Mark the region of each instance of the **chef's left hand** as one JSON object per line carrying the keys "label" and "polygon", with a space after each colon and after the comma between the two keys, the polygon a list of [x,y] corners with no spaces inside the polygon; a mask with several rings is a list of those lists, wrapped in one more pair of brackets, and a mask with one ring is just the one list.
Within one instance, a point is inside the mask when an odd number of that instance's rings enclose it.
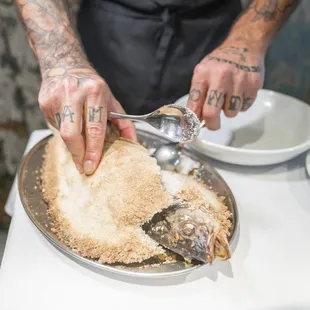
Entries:
{"label": "chef's left hand", "polygon": [[237,41],[233,42],[225,42],[218,48],[204,58],[194,69],[187,107],[194,111],[200,119],[205,121],[205,126],[211,130],[216,130],[220,128],[220,113],[223,108],[226,117],[234,117],[241,111],[246,111],[253,103],[256,97],[258,90],[263,87],[264,73],[264,59],[265,53],[248,45]]}

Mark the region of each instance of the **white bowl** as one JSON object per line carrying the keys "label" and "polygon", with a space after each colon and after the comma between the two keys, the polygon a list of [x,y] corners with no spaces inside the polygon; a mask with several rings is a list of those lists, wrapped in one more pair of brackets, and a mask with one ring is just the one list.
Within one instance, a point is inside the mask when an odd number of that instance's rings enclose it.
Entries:
{"label": "white bowl", "polygon": [[[258,92],[257,97],[253,105],[248,111],[240,113],[234,118],[227,118],[221,111],[221,129],[217,131],[211,131],[205,128],[201,132],[196,142],[190,146],[212,158],[225,162],[242,165],[255,165],[253,166],[276,164],[292,159],[310,148],[310,105],[295,98],[273,91],[263,89]],[[186,105],[188,94],[175,102],[181,105]]]}
{"label": "white bowl", "polygon": [[[253,105],[248,111],[239,113],[235,118],[227,118],[221,111],[221,129],[217,131],[211,131],[204,127],[196,141],[188,146],[217,160],[233,164],[258,166],[263,165],[277,164],[291,159],[310,149],[310,105],[295,98],[273,91],[263,89],[258,92],[258,95]],[[158,131],[147,125],[138,122],[136,126],[142,129],[158,134]],[[188,95],[187,95],[174,102],[185,107],[187,101]]]}

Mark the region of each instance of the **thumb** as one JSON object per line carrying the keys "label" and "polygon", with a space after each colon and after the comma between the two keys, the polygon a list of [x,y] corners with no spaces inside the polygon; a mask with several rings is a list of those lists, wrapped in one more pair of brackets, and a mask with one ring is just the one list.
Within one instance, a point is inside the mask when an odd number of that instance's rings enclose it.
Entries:
{"label": "thumb", "polygon": [[[111,120],[118,130],[122,138],[131,140],[136,141],[137,141],[136,131],[133,122],[129,120],[112,118]],[[113,97],[111,104],[109,106],[109,111],[111,112],[122,113],[126,113],[125,111],[117,100]]]}

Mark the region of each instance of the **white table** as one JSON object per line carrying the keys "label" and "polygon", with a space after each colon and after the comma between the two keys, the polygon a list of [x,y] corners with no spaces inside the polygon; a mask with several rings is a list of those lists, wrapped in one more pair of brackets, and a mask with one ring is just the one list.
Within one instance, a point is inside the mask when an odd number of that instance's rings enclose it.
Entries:
{"label": "white table", "polygon": [[[239,167],[218,163],[213,163],[233,190],[239,205],[241,228],[239,242],[232,259],[228,262],[216,263],[213,268],[203,268],[185,278],[181,278],[158,281],[127,280],[117,277],[98,274],[83,267],[62,254],[46,241],[31,223],[24,211],[18,197],[15,202],[14,213],[0,273],[0,310],[85,309],[173,309],[220,309],[299,310],[310,309],[310,188],[305,169],[305,155],[278,166],[259,168]],[[31,137],[29,144],[32,145],[49,132],[36,131]]]}

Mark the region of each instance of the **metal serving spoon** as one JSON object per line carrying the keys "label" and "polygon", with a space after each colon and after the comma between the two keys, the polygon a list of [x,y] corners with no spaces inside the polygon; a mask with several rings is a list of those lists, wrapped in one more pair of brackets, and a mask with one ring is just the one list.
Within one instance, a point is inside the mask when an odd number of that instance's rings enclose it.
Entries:
{"label": "metal serving spoon", "polygon": [[173,171],[179,163],[181,154],[181,147],[179,143],[168,143],[170,144],[165,144],[160,146],[152,155],[157,161],[158,165],[164,170],[168,170]]}
{"label": "metal serving spoon", "polygon": [[119,118],[128,119],[134,121],[138,121],[145,122],[152,126],[158,130],[167,137],[174,142],[178,142],[187,143],[192,141],[199,135],[201,127],[201,123],[199,119],[194,112],[187,108],[174,104],[170,104],[162,107],[149,114],[139,116],[137,115],[130,115],[117,113],[113,112],[109,112],[109,116],[113,118]]}

